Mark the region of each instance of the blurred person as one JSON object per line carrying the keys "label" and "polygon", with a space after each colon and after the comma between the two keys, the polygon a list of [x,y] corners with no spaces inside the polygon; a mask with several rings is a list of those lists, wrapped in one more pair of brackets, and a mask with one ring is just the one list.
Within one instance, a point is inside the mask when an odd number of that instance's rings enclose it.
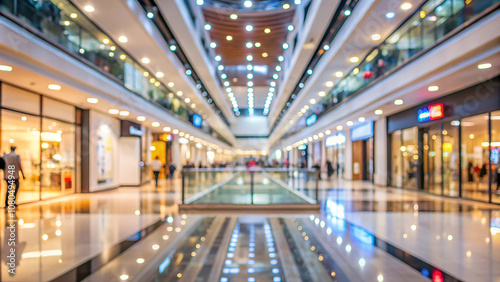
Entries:
{"label": "blurred person", "polygon": [[[14,194],[14,198],[12,202],[14,206],[17,206],[16,202],[18,193],[20,188],[19,176],[19,172],[21,172],[24,181],[26,179],[22,168],[20,155],[15,154],[16,146],[11,146],[10,148],[11,150],[9,154],[4,153],[3,157],[2,157],[5,163],[4,178],[7,183],[7,188],[5,200],[5,207],[7,208],[9,205],[9,185],[13,184],[15,187]],[[10,180],[9,178],[10,175]]]}
{"label": "blurred person", "polygon": [[326,164],[327,168],[327,173],[328,179],[330,179],[334,172],[334,170],[332,164],[330,160],[327,160]]}
{"label": "blurred person", "polygon": [[160,161],[158,156],[156,156],[154,161],[151,164],[151,165],[153,172],[155,180],[155,187],[158,187],[158,183],[159,175],[161,171],[161,168],[164,166],[162,162]]}

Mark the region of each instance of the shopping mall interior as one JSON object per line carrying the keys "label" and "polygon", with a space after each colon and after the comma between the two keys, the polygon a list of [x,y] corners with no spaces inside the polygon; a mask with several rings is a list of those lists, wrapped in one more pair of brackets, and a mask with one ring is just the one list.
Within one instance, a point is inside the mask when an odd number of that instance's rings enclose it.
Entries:
{"label": "shopping mall interior", "polygon": [[1,265],[0,281],[186,281],[207,282],[320,281],[500,281],[500,0],[33,0],[0,0],[0,226]]}

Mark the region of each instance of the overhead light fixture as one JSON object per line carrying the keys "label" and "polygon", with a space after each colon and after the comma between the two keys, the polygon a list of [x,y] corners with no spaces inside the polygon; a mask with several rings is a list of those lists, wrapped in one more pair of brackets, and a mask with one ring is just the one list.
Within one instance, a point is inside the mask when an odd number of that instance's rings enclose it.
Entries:
{"label": "overhead light fixture", "polygon": [[165,77],[164,76],[164,73],[162,72],[157,72],[156,75],[156,77],[161,78]]}
{"label": "overhead light fixture", "polygon": [[177,46],[173,44],[171,45],[169,46],[171,47],[169,47],[171,51],[175,52],[177,50]]}
{"label": "overhead light fixture", "polygon": [[256,45],[254,46],[258,48],[261,47],[261,43],[259,42],[257,42],[253,45]]}
{"label": "overhead light fixture", "polygon": [[293,31],[294,30],[294,26],[292,25],[288,25],[287,29],[290,31]]}
{"label": "overhead light fixture", "polygon": [[350,60],[350,62],[355,63],[359,61],[359,58],[357,57],[351,57]]}
{"label": "overhead light fixture", "polygon": [[142,116],[138,116],[136,119],[139,121],[145,121],[146,119],[146,117]]}
{"label": "overhead light fixture", "polygon": [[339,131],[343,129],[343,126],[342,125],[338,125],[336,128],[338,131],[339,129]]}
{"label": "overhead light fixture", "polygon": [[264,52],[263,54],[262,52],[262,57],[266,58],[267,56],[268,58],[268,53]]}
{"label": "overhead light fixture", "polygon": [[364,122],[366,119],[363,117],[359,117],[358,120],[360,122]]}
{"label": "overhead light fixture", "polygon": [[211,30],[211,25],[209,24],[205,24],[204,27],[204,29],[208,31]]}
{"label": "overhead light fixture", "polygon": [[239,17],[238,16],[237,14],[231,14],[230,17],[230,19],[235,20]]}
{"label": "overhead light fixture", "polygon": [[382,115],[383,113],[384,112],[380,109],[376,109],[378,110],[375,110],[375,114],[378,115]]}
{"label": "overhead light fixture", "polygon": [[84,7],[84,10],[88,12],[94,12],[95,10],[93,6],[89,5],[88,5]]}
{"label": "overhead light fixture", "polygon": [[310,99],[309,102],[311,104],[316,104],[316,99]]}
{"label": "overhead light fixture", "polygon": [[324,84],[328,87],[333,87],[334,85],[333,81],[328,81]]}
{"label": "overhead light fixture", "polygon": [[289,44],[287,43],[283,43],[282,48],[286,50],[287,49],[289,48]]}
{"label": "overhead light fixture", "polygon": [[87,98],[87,102],[93,104],[94,104],[98,103],[98,99],[96,98]]}
{"label": "overhead light fixture", "polygon": [[211,42],[210,45],[211,48],[216,48],[217,46],[218,45],[214,42]]}
{"label": "overhead light fixture", "polygon": [[412,4],[408,2],[403,3],[401,6],[400,6],[402,10],[408,10],[412,8]]}
{"label": "overhead light fixture", "polygon": [[285,9],[285,10],[290,8],[290,5],[287,3],[286,2],[283,6],[282,5],[283,9]]}
{"label": "overhead light fixture", "polygon": [[70,16],[70,17],[74,19],[78,17],[79,16],[75,13],[71,13]]}
{"label": "overhead light fixture", "polygon": [[251,25],[246,25],[245,29],[247,29],[245,30],[249,32],[253,30],[253,26]]}
{"label": "overhead light fixture", "polygon": [[169,82],[167,85],[170,87],[174,87],[175,83],[174,85],[174,82]]}
{"label": "overhead light fixture", "polygon": [[326,92],[325,91],[321,91],[317,94],[321,97],[322,97],[326,96]]}
{"label": "overhead light fixture", "polygon": [[283,56],[279,56],[278,59],[278,61],[282,62],[284,59],[284,57]]}
{"label": "overhead light fixture", "polygon": [[125,60],[126,59],[126,55],[124,54],[122,54],[118,57],[122,60]]}
{"label": "overhead light fixture", "polygon": [[129,112],[127,111],[120,111],[119,114],[121,116],[129,116]]}
{"label": "overhead light fixture", "polygon": [[152,122],[152,126],[155,127],[160,127],[160,123],[158,122]]}
{"label": "overhead light fixture", "polygon": [[181,91],[177,91],[177,93],[175,93],[179,96],[182,96],[183,94],[183,92]]}
{"label": "overhead light fixture", "polygon": [[185,103],[189,103],[190,102],[190,98],[185,98]]}
{"label": "overhead light fixture", "polygon": [[270,28],[266,28],[265,30],[264,28],[264,32],[267,34],[268,34],[272,31],[271,30]]}
{"label": "overhead light fixture", "polygon": [[119,114],[120,111],[117,109],[109,109],[108,113],[110,114],[114,114],[113,115]]}
{"label": "overhead light fixture", "polygon": [[247,0],[247,1],[244,2],[244,6],[248,8],[252,7],[253,4],[252,1]]}
{"label": "overhead light fixture", "polygon": [[246,59],[248,60],[246,61],[252,61],[253,60],[253,56],[251,55],[247,55]]}
{"label": "overhead light fixture", "polygon": [[396,99],[394,102],[395,105],[401,105],[405,102],[401,99]]}
{"label": "overhead light fixture", "polygon": [[386,13],[385,17],[388,19],[391,19],[395,17],[395,13],[393,12],[390,12]]}
{"label": "overhead light fixture", "polygon": [[336,77],[341,78],[343,76],[343,72],[339,71],[338,70],[335,74]]}
{"label": "overhead light fixture", "polygon": [[196,106],[195,102],[194,104],[193,102],[191,105],[191,109],[192,107],[194,109]]}
{"label": "overhead light fixture", "polygon": [[429,86],[428,89],[428,91],[432,92],[440,90],[439,89],[439,87],[437,86]]}
{"label": "overhead light fixture", "polygon": [[152,12],[148,12],[147,15],[148,18],[150,19],[154,18],[154,13]]}
{"label": "overhead light fixture", "polygon": [[480,64],[476,67],[478,67],[478,69],[486,69],[491,68],[492,65],[489,63],[482,63],[484,64]]}
{"label": "overhead light fixture", "polygon": [[253,79],[253,74],[252,73],[248,73],[247,76],[248,79]]}
{"label": "overhead light fixture", "polygon": [[345,16],[349,16],[351,13],[351,11],[349,10],[345,10],[344,13]]}
{"label": "overhead light fixture", "polygon": [[246,45],[247,48],[252,48],[253,46],[254,45],[250,42],[247,42]]}
{"label": "overhead light fixture", "polygon": [[104,40],[103,38],[103,43],[106,44],[108,44],[110,42],[109,39],[105,38]]}
{"label": "overhead light fixture", "polygon": [[150,62],[150,59],[146,57],[145,57],[141,59],[142,63],[147,64],[151,63]]}
{"label": "overhead light fixture", "polygon": [[201,6],[202,5],[204,4],[204,0],[196,0],[197,5]]}
{"label": "overhead light fixture", "polygon": [[10,66],[6,65],[0,65],[0,71],[4,71],[9,72],[13,70],[14,69]]}
{"label": "overhead light fixture", "polygon": [[174,134],[178,134],[179,132],[179,130],[178,129],[174,129],[173,132]]}
{"label": "overhead light fixture", "polygon": [[326,43],[323,47],[324,50],[326,51],[330,49],[330,46],[327,44]]}
{"label": "overhead light fixture", "polygon": [[275,68],[277,72],[281,71],[281,66],[277,65],[279,66],[275,66],[277,67]]}
{"label": "overhead light fixture", "polygon": [[346,122],[347,126],[352,126],[354,124],[352,120],[351,122],[350,120]]}
{"label": "overhead light fixture", "polygon": [[121,43],[126,43],[128,40],[126,36],[121,36],[120,35],[119,40]]}
{"label": "overhead light fixture", "polygon": [[223,58],[219,55],[215,56],[215,58],[216,61],[221,61],[222,59]]}
{"label": "overhead light fixture", "polygon": [[370,37],[373,38],[371,39],[375,41],[380,40],[381,36],[380,34],[374,34]]}
{"label": "overhead light fixture", "polygon": [[48,87],[50,90],[57,90],[55,91],[61,90],[61,86],[56,84],[49,84]]}
{"label": "overhead light fixture", "polygon": [[232,36],[228,35],[227,37],[226,35],[226,40],[229,41],[230,41],[234,38]]}

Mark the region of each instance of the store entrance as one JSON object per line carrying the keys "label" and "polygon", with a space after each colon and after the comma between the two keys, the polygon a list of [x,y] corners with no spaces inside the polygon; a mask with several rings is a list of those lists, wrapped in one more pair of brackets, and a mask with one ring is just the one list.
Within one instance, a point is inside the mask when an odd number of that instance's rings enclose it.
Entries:
{"label": "store entrance", "polygon": [[353,173],[353,180],[358,180],[373,181],[373,138],[368,138],[370,139],[354,141],[352,143],[353,161],[353,165],[352,169]]}

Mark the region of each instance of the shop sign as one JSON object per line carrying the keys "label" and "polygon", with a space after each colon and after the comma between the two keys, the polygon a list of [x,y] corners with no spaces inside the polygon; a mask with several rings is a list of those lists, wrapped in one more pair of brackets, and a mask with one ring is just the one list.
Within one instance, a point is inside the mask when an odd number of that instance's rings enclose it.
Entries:
{"label": "shop sign", "polygon": [[418,112],[418,121],[421,122],[426,122],[428,121],[440,119],[444,117],[444,109],[443,104],[435,104],[424,108],[419,109]]}
{"label": "shop sign", "polygon": [[354,141],[367,139],[372,137],[373,135],[373,124],[372,122],[368,122],[351,129],[351,140]]}
{"label": "shop sign", "polygon": [[296,148],[299,150],[306,150],[307,149],[307,145],[301,144],[303,145],[300,145]]}
{"label": "shop sign", "polygon": [[310,116],[306,119],[306,125],[309,126],[313,125],[317,120],[317,116],[318,115],[314,114]]}
{"label": "shop sign", "polygon": [[197,127],[201,127],[202,125],[202,119],[200,115],[198,114],[193,114],[192,119],[192,121],[193,125]]}
{"label": "shop sign", "polygon": [[325,139],[325,145],[326,147],[330,147],[338,145],[342,145],[345,144],[346,138],[345,133],[341,132],[327,137]]}
{"label": "shop sign", "polygon": [[126,120],[122,120],[121,123],[121,136],[124,137],[137,136],[141,136],[144,134],[140,124]]}
{"label": "shop sign", "polygon": [[452,143],[443,143],[443,151],[446,152],[451,152],[452,150]]}
{"label": "shop sign", "polygon": [[493,148],[491,152],[491,156],[490,158],[492,162],[496,165],[499,164],[500,159],[500,155],[499,148]]}

